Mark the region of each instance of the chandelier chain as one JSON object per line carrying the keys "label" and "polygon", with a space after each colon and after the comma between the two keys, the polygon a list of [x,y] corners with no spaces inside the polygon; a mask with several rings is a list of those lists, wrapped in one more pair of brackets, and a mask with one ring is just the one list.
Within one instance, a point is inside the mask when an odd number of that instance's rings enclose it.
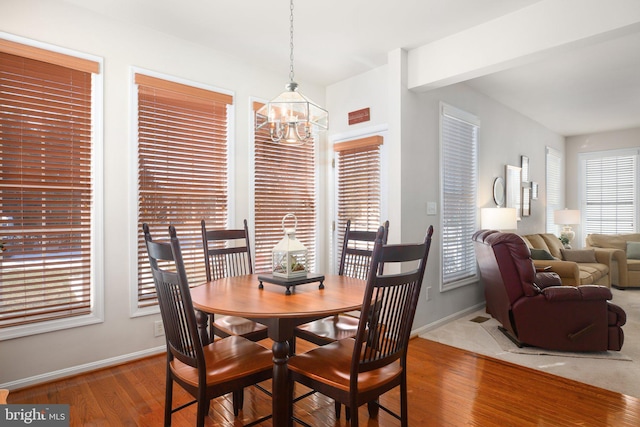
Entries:
{"label": "chandelier chain", "polygon": [[290,71],[289,75],[290,79],[290,82],[294,82],[294,46],[293,41],[294,31],[294,27],[293,8],[294,10],[293,0],[291,0],[290,3]]}

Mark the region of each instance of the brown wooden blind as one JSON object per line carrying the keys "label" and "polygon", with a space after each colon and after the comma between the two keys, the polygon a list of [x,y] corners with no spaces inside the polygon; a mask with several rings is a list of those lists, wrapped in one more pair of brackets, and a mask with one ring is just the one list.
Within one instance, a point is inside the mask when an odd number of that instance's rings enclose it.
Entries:
{"label": "brown wooden blind", "polygon": [[[259,129],[255,135],[255,180],[254,184],[255,198],[255,272],[270,272],[272,267],[272,248],[285,236],[282,227],[282,219],[288,213],[293,213],[297,218],[296,238],[304,244],[308,251],[308,271],[315,271],[316,256],[315,251],[317,235],[316,222],[315,152],[313,144],[305,144],[301,146],[293,146],[274,143],[270,139],[268,129]],[[286,227],[293,227],[293,223],[288,218]],[[253,108],[256,110],[261,106],[256,103]]]}
{"label": "brown wooden blind", "polygon": [[380,136],[373,136],[334,144],[336,156],[337,194],[337,217],[338,257],[340,257],[346,223],[350,218],[352,230],[376,231],[381,224],[380,158],[380,147],[384,139]]}
{"label": "brown wooden blind", "polygon": [[[47,62],[53,58],[74,59],[70,57],[2,40],[0,48],[0,237],[5,248],[0,259],[0,327],[4,328],[91,313],[91,230],[93,197],[92,182],[92,72],[98,72],[99,64],[81,59],[61,65],[60,59]],[[20,46],[30,53],[21,57]]]}
{"label": "brown wooden blind", "polygon": [[137,73],[135,79],[138,90],[138,307],[144,307],[157,303],[141,225],[148,222],[154,240],[168,240],[168,225],[175,225],[181,244],[189,282],[194,285],[206,280],[205,268],[201,237],[201,220],[205,219],[208,229],[227,227],[228,197],[227,184],[228,158],[228,105],[233,101],[230,96]]}

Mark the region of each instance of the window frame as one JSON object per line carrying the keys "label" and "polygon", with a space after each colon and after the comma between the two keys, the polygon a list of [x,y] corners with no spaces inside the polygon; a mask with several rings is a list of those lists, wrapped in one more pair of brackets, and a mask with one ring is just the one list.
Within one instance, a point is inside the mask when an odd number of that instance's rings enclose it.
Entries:
{"label": "window frame", "polygon": [[[444,292],[478,282],[479,278],[473,249],[472,234],[478,229],[478,209],[477,205],[478,193],[479,162],[478,153],[480,134],[480,119],[473,114],[440,101],[439,116],[439,158],[440,180],[440,222],[442,226],[443,234],[440,240],[440,267],[439,271],[440,277],[440,291]],[[444,119],[447,116],[475,127],[474,152],[472,156],[475,160],[469,180],[473,188],[469,196],[470,202],[467,220],[473,224],[467,228],[470,232],[468,236],[460,236],[455,242],[464,246],[466,255],[464,263],[467,267],[460,269],[464,277],[444,282],[448,279],[445,274],[445,246],[447,245],[446,220],[449,216],[445,191],[446,171],[446,162],[444,150]]]}
{"label": "window frame", "polygon": [[[139,210],[138,202],[139,192],[138,178],[139,174],[138,163],[138,86],[136,82],[136,74],[141,74],[153,78],[165,80],[169,82],[215,92],[225,95],[231,96],[234,100],[227,108],[227,168],[226,172],[227,190],[227,228],[233,227],[233,207],[235,198],[233,177],[234,173],[234,152],[233,148],[235,139],[234,126],[235,120],[235,94],[231,91],[182,78],[138,67],[132,66],[130,70],[129,82],[130,92],[130,145],[131,149],[130,156],[131,162],[129,167],[131,179],[130,204],[135,208],[130,211],[129,246],[133,258],[130,267],[129,311],[132,318],[156,314],[160,312],[159,307],[157,303],[149,306],[139,307],[138,292],[138,236],[140,232],[140,227],[138,214]],[[155,239],[168,239],[168,232],[160,234],[157,230],[151,230]],[[198,283],[189,283],[194,286]]]}
{"label": "window frame", "polygon": [[104,62],[102,57],[97,56],[78,51],[9,34],[4,32],[0,32],[0,40],[21,44],[25,46],[47,51],[85,61],[90,61],[98,64],[98,72],[92,73],[91,114],[91,121],[92,125],[91,134],[91,170],[92,192],[91,222],[90,275],[90,310],[88,314],[7,327],[0,329],[0,341],[50,332],[95,324],[104,322],[104,201],[104,175],[103,162],[104,152],[103,131],[104,111],[103,107],[104,87]]}
{"label": "window frame", "polygon": [[331,143],[332,149],[332,166],[331,171],[333,175],[331,181],[333,184],[333,210],[332,221],[331,246],[329,256],[329,271],[338,272],[344,234],[344,228],[347,221],[341,222],[340,217],[339,165],[338,152],[336,145],[359,141],[366,142],[367,139],[374,138],[379,138],[379,142],[373,142],[369,146],[377,145],[378,157],[378,164],[379,198],[377,201],[379,204],[379,222],[375,228],[367,231],[376,231],[381,224],[388,219],[387,198],[388,181],[387,174],[388,166],[387,145],[383,142],[387,137],[387,126],[379,126],[354,133],[339,135],[335,135]]}
{"label": "window frame", "polygon": [[[615,231],[622,233],[638,233],[640,229],[638,222],[640,218],[638,211],[640,204],[640,148],[627,148],[623,149],[606,150],[594,152],[579,153],[578,157],[579,169],[579,203],[581,215],[581,223],[580,227],[581,235],[581,241],[583,241],[589,233],[587,224],[588,220],[587,209],[587,191],[586,162],[590,160],[614,157],[632,157],[634,165],[635,180],[632,183],[634,187],[632,193],[632,217],[633,227],[629,230]],[[601,230],[592,232],[605,233]]]}
{"label": "window frame", "polygon": [[[545,209],[546,233],[558,234],[560,226],[554,223],[554,211],[563,209],[562,185],[563,167],[563,155],[561,151],[551,147],[547,146],[545,157],[545,181],[546,195],[545,199],[546,203]],[[557,178],[554,173],[554,169],[557,165]]]}

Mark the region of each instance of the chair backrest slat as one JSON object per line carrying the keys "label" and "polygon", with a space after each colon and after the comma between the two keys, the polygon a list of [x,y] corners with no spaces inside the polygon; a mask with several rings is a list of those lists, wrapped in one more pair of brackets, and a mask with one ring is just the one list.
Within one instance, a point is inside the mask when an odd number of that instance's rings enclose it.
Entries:
{"label": "chair backrest slat", "polygon": [[[338,274],[361,279],[366,281],[369,269],[373,249],[377,234],[376,231],[351,230],[351,220],[347,220],[343,241]],[[383,244],[387,244],[389,221],[386,221],[383,225],[384,231],[383,240]]]}
{"label": "chair backrest slat", "polygon": [[253,274],[253,268],[251,256],[248,227],[246,219],[244,222],[244,229],[225,230],[207,230],[206,225],[204,220],[201,221],[202,231],[202,242],[205,260],[207,280],[216,280],[221,278],[249,274]]}
{"label": "chair backrest slat", "polygon": [[170,243],[153,241],[147,224],[143,224],[143,228],[148,255],[159,303],[168,349],[172,356],[193,367],[204,366],[204,358],[196,320],[180,246],[174,227],[169,226]]}
{"label": "chair backrest slat", "polygon": [[[384,227],[381,226],[378,231],[370,265],[360,321],[357,334],[352,365],[352,386],[357,387],[357,373],[376,369],[399,359],[403,365],[406,361],[406,351],[418,301],[432,239],[433,227],[430,226],[422,243],[414,244],[383,245]],[[402,263],[403,268],[399,268],[400,273],[384,274],[381,266],[392,263]],[[405,272],[407,262],[412,267]]]}

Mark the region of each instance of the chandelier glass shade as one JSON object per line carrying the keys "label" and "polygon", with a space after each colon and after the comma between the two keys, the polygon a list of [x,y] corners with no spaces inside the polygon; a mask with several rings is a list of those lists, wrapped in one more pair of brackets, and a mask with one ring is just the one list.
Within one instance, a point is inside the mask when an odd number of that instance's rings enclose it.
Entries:
{"label": "chandelier glass shade", "polygon": [[301,93],[297,91],[298,85],[294,80],[293,59],[293,0],[290,1],[290,81],[285,86],[286,90],[277,97],[264,105],[256,112],[255,121],[256,130],[268,127],[271,140],[280,143],[297,145],[313,141],[314,133],[318,130],[328,128],[328,112],[324,109]]}

